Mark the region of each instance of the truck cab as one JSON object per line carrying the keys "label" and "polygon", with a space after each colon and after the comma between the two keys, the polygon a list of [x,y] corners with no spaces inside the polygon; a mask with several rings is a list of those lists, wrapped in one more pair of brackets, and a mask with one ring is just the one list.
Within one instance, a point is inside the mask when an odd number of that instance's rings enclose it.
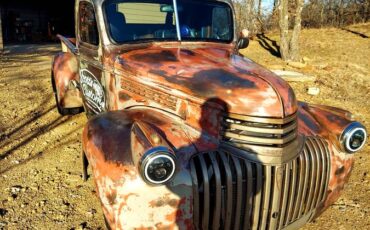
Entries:
{"label": "truck cab", "polygon": [[238,33],[233,5],[230,0],[76,0],[76,38],[67,38],[60,36],[63,51],[55,56],[52,68],[52,81],[58,109],[62,115],[71,115],[84,110],[89,119],[84,128],[82,136],[83,175],[87,180],[87,168],[90,164],[107,225],[113,229],[281,229],[297,228],[314,219],[336,200],[348,179],[353,165],[353,154],[361,149],[366,141],[367,133],[363,125],[353,120],[352,114],[342,109],[327,106],[313,105],[297,101],[292,88],[282,79],[239,53],[239,49],[248,47],[248,40],[245,33]]}

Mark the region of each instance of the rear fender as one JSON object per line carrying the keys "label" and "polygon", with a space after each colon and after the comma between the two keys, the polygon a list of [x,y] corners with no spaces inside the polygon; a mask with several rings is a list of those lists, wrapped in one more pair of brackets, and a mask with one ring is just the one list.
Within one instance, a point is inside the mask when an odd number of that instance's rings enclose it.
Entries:
{"label": "rear fender", "polygon": [[[83,132],[83,149],[92,168],[94,179],[107,221],[112,229],[130,229],[156,226],[160,228],[183,228],[191,229],[192,217],[191,211],[192,203],[192,182],[187,168],[189,159],[196,151],[179,124],[159,111],[137,110],[108,112],[92,118],[86,125]],[[142,178],[139,171],[139,162],[144,153],[156,146],[166,146],[174,150],[177,157],[177,169],[175,177],[167,185],[155,186],[147,184]]]}
{"label": "rear fender", "polygon": [[53,89],[57,96],[57,102],[60,108],[79,108],[83,106],[81,94],[78,88],[79,77],[78,70],[78,61],[76,57],[73,53],[69,53],[61,52],[56,55],[53,62],[52,69],[52,75]]}

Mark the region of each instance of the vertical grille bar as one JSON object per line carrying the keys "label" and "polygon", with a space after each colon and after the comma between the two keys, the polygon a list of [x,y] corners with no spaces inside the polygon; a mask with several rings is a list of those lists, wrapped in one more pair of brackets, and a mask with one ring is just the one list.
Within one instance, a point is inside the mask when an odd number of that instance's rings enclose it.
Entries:
{"label": "vertical grille bar", "polygon": [[329,150],[327,146],[327,144],[324,140],[320,139],[320,141],[324,147],[325,148],[326,164],[324,164],[325,166],[326,172],[326,176],[324,184],[324,187],[321,200],[323,200],[325,197],[329,182],[330,177],[331,165],[330,158],[330,154]]}
{"label": "vertical grille bar", "polygon": [[[235,214],[234,229],[236,230],[240,229],[241,214],[242,206],[242,171],[241,166],[239,161],[236,157],[232,156],[232,159],[235,167],[237,180],[236,181],[236,196],[237,194],[236,201],[236,209]],[[246,186],[251,187],[252,184]]]}
{"label": "vertical grille bar", "polygon": [[295,207],[293,214],[293,219],[297,219],[299,216],[299,210],[302,203],[302,197],[304,192],[305,192],[304,188],[305,180],[304,181],[305,171],[307,167],[306,164],[304,157],[304,153],[299,156],[299,174],[300,182],[298,186],[298,194]]}
{"label": "vertical grille bar", "polygon": [[283,227],[284,223],[284,218],[286,215],[286,210],[288,198],[289,192],[290,179],[290,175],[291,165],[289,164],[285,166],[284,184],[283,197],[281,207],[280,219],[279,224],[279,229],[281,229]]}
{"label": "vertical grille bar", "polygon": [[261,207],[262,189],[262,183],[263,179],[262,172],[262,167],[260,164],[256,164],[256,187],[259,190],[257,190],[254,198],[253,213],[253,219],[252,226],[253,230],[258,229],[260,212]]}
{"label": "vertical grille bar", "polygon": [[[252,186],[250,185],[254,185],[257,183],[253,183],[253,179],[252,168],[251,163],[246,160],[244,160],[244,162],[246,169],[246,179],[247,177],[246,186],[246,191],[245,208],[245,212],[243,229],[249,229],[251,228],[251,224],[250,219],[252,212],[251,213],[252,208],[253,196]],[[258,190],[258,182],[256,186],[254,189]]]}
{"label": "vertical grille bar", "polygon": [[313,210],[325,199],[330,175],[330,153],[327,142],[319,138],[308,137],[303,150],[297,158],[284,165],[264,165],[249,161],[222,149],[215,152],[197,154],[190,162],[190,168],[193,186],[193,196],[194,202],[193,209],[195,229],[204,229],[281,229],[286,227],[304,216],[311,215]]}
{"label": "vertical grille bar", "polygon": [[289,173],[291,176],[291,182],[289,194],[289,199],[287,211],[286,215],[285,224],[286,226],[290,221],[291,223],[292,215],[292,210],[295,198],[295,192],[297,185],[296,186],[297,179],[297,175],[293,172],[296,172],[297,168],[297,163],[298,162],[294,161],[290,164],[292,165],[292,171],[291,169]]}
{"label": "vertical grille bar", "polygon": [[307,139],[306,145],[308,148],[310,153],[311,159],[311,166],[312,164],[311,170],[311,174],[308,198],[307,202],[306,203],[305,212],[306,214],[309,210],[310,209],[313,198],[314,191],[316,178],[317,165],[317,161],[315,151],[312,146],[310,140],[311,139]]}
{"label": "vertical grille bar", "polygon": [[232,197],[233,193],[232,178],[232,174],[231,169],[229,165],[229,162],[227,158],[223,152],[220,152],[221,159],[225,168],[226,176],[226,205],[225,210],[226,208],[226,213],[224,218],[225,222],[225,229],[230,229],[231,225],[232,211]]}
{"label": "vertical grille bar", "polygon": [[273,192],[272,205],[270,215],[270,220],[269,229],[272,230],[276,229],[279,214],[280,210],[279,210],[281,195],[281,186],[283,178],[283,172],[284,168],[282,166],[279,166],[275,167],[275,172],[273,184]]}
{"label": "vertical grille bar", "polygon": [[190,167],[192,179],[193,187],[192,185],[193,191],[193,197],[194,201],[193,208],[194,222],[195,226],[200,226],[200,222],[199,217],[200,213],[199,212],[199,201],[200,203],[199,196],[199,187],[196,170],[195,164],[193,160],[191,161],[190,162]]}
{"label": "vertical grille bar", "polygon": [[219,222],[221,215],[221,177],[220,172],[217,161],[216,162],[215,154],[210,154],[209,157],[210,157],[213,168],[215,181],[215,201],[214,208],[213,221],[212,227],[213,225],[213,229],[219,229]]}
{"label": "vertical grille bar", "polygon": [[310,166],[308,162],[309,162],[309,156],[308,158],[307,148],[305,148],[303,152],[303,154],[306,164],[307,164],[305,170],[305,174],[303,184],[303,192],[302,201],[299,205],[299,216],[297,217],[301,217],[303,214],[303,213],[305,206],[308,194],[307,195],[307,190],[309,182],[309,176]]}
{"label": "vertical grille bar", "polygon": [[270,199],[271,191],[271,185],[272,179],[271,181],[272,173],[272,167],[270,166],[265,166],[264,169],[265,181],[264,185],[265,183],[263,194],[263,201],[262,218],[261,222],[260,229],[266,229],[266,227],[268,220],[268,215],[270,207],[270,203],[271,197]]}
{"label": "vertical grille bar", "polygon": [[202,155],[199,155],[199,160],[202,172],[203,180],[203,208],[202,227],[204,229],[208,229],[209,221],[209,217],[210,217],[209,213],[210,205],[210,194],[209,187],[208,168]]}
{"label": "vertical grille bar", "polygon": [[[323,173],[322,164],[320,164],[318,163],[316,171],[317,171],[315,185],[314,196],[310,209],[312,209],[317,206],[316,205],[319,197],[320,185],[321,184],[320,181],[322,180],[322,176],[321,176]],[[317,141],[311,141],[311,143],[315,150],[315,155],[318,162],[321,162],[322,162],[321,156],[320,151],[321,153],[321,149],[319,145],[317,145]]]}
{"label": "vertical grille bar", "polygon": [[324,191],[326,180],[327,174],[327,170],[325,166],[326,166],[327,156],[326,157],[327,152],[325,147],[321,141],[322,140],[317,140],[320,148],[320,152],[322,161],[322,169],[321,173],[322,177],[320,183],[319,196],[315,205],[315,207],[317,207],[324,197]]}

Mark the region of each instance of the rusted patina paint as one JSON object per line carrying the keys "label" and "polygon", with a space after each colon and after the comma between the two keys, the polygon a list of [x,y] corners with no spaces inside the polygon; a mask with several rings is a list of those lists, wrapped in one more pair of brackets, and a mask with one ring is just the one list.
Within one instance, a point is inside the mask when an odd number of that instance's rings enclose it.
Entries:
{"label": "rusted patina paint", "polygon": [[327,139],[339,149],[342,149],[339,142],[341,135],[344,130],[352,121],[352,115],[347,111],[326,106],[320,106],[310,105],[306,103],[299,103],[300,111],[300,118],[301,124],[299,127],[302,132],[306,135],[319,135]]}
{"label": "rusted patina paint", "polygon": [[[351,116],[347,111],[330,107],[309,105],[305,103],[299,103],[299,132],[306,136],[321,136],[328,140],[331,162],[330,178],[327,193],[327,197],[320,205],[317,209],[315,216],[318,216],[339,198],[341,192],[348,181],[354,164],[354,155],[343,152],[340,145],[339,140],[340,136],[343,131],[351,122]],[[332,108],[334,112],[330,112]]]}
{"label": "rusted patina paint", "polygon": [[[187,228],[192,219],[191,209],[192,203],[191,182],[187,166],[189,159],[196,151],[178,124],[167,122],[169,118],[159,112],[142,110],[137,110],[112,112],[95,117],[87,123],[83,133],[83,148],[93,169],[94,178],[107,220],[113,228],[120,229],[148,228],[153,226],[171,228],[169,229]],[[174,149],[178,155],[179,162],[176,176],[169,184],[161,186],[150,186],[143,180],[138,172],[138,161],[144,152],[157,145],[168,146]],[[156,126],[149,125],[156,124]]]}
{"label": "rusted patina paint", "polygon": [[79,78],[78,69],[78,61],[75,55],[71,53],[62,52],[57,54],[54,58],[53,64],[52,77],[55,83],[56,91],[58,97],[57,97],[59,105],[63,108],[71,108],[82,107],[82,100],[80,91],[70,83],[74,81],[78,82]]}
{"label": "rusted patina paint", "polygon": [[295,113],[297,108],[294,94],[289,85],[277,76],[270,72],[265,70],[260,66],[246,59],[236,56],[229,50],[218,47],[204,49],[202,48],[164,48],[160,46],[153,46],[149,48],[134,50],[126,53],[119,56],[118,60],[115,64],[115,70],[126,72],[133,69],[135,71],[124,77],[134,80],[135,76],[140,76],[143,83],[160,88],[170,90],[172,95],[197,103],[199,106],[209,98],[220,97],[230,106],[230,112],[233,113],[255,116],[274,117],[284,117]]}

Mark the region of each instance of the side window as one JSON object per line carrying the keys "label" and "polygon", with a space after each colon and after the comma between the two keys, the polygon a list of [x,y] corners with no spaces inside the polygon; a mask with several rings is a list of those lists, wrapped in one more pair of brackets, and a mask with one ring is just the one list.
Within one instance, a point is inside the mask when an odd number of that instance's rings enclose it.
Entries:
{"label": "side window", "polygon": [[91,4],[87,2],[81,2],[79,6],[79,29],[80,37],[81,41],[94,45],[98,45],[99,43],[99,37],[95,15],[94,9],[92,5],[93,4]]}
{"label": "side window", "polygon": [[233,31],[229,31],[231,19],[231,13],[229,9],[224,7],[215,7],[213,10],[212,18],[212,22],[213,32],[216,36],[222,39],[227,40],[231,39],[231,32]]}

